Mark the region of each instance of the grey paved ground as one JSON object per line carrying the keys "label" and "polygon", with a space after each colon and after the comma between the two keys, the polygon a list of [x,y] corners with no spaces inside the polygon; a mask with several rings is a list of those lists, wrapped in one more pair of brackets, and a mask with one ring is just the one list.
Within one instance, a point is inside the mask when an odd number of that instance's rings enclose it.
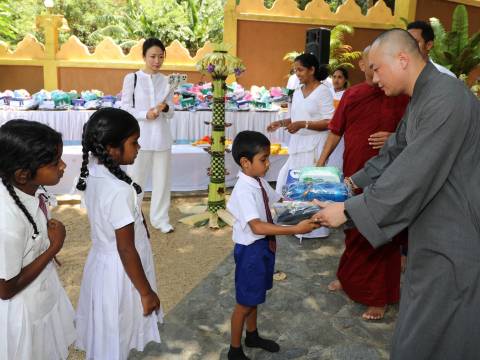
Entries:
{"label": "grey paved ground", "polygon": [[[246,348],[245,352],[253,359],[275,360],[292,359],[358,360],[387,359],[389,344],[397,312],[397,308],[389,308],[384,321],[367,323],[359,318],[365,307],[353,303],[343,294],[331,293],[325,288],[334,277],[339,257],[343,248],[343,232],[336,231],[327,239],[304,240],[302,244],[294,237],[280,237],[277,255],[277,269],[285,272],[288,276],[285,281],[275,282],[265,304],[259,308],[259,329],[260,333],[279,342],[281,349],[278,354],[270,354],[260,350]],[[168,314],[161,328],[162,345],[150,344],[144,353],[132,353],[130,359],[189,359],[225,359],[228,348],[230,331],[230,315],[235,302],[234,295],[234,263],[231,255]]]}

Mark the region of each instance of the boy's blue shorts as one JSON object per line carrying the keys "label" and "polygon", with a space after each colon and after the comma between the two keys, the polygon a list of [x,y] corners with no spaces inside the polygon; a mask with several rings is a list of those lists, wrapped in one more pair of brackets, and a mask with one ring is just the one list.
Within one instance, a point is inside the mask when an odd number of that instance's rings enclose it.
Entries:
{"label": "boy's blue shorts", "polygon": [[234,251],[234,257],[236,265],[235,274],[235,279],[236,299],[237,303],[246,306],[254,306],[264,303],[266,298],[266,292],[272,288],[273,284],[273,278],[275,259],[275,255],[268,247],[268,239],[260,239],[249,245],[245,245],[235,244]]}

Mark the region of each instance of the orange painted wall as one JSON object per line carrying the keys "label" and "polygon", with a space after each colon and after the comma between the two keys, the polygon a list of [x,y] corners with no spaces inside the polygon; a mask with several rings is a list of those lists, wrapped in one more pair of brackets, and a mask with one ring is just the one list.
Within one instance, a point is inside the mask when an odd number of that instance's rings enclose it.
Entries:
{"label": "orange painted wall", "polygon": [[42,67],[32,66],[0,65],[0,91],[8,89],[14,90],[17,89],[25,89],[31,93],[34,93],[43,88],[43,71]]}
{"label": "orange painted wall", "polygon": [[[285,54],[291,51],[303,51],[305,44],[305,35],[307,30],[317,26],[301,24],[291,24],[267,22],[238,20],[238,55],[245,63],[247,70],[238,81],[248,87],[252,85],[278,86],[285,85],[287,80],[290,64],[286,61],[282,60]],[[355,35],[352,37],[346,37],[346,43],[352,45],[355,50],[363,50],[377,35],[381,33],[381,30],[366,29],[355,29]],[[357,83],[363,81],[363,74],[358,70],[353,70],[350,75],[351,83]]]}

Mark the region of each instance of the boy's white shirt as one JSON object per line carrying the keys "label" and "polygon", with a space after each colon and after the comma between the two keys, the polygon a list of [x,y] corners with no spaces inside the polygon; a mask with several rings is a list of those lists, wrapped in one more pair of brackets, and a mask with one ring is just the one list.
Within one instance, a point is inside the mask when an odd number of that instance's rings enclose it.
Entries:
{"label": "boy's white shirt", "polygon": [[[251,228],[248,223],[254,219],[259,219],[264,222],[267,222],[267,218],[261,189],[258,181],[254,178],[244,174],[245,173],[239,171],[238,180],[234,187],[227,205],[227,210],[232,214],[235,219],[232,238],[235,243],[243,245],[249,245],[256,241],[265,237],[265,235],[258,235],[253,233]],[[283,198],[262,178],[260,179],[269,199],[269,206]]]}

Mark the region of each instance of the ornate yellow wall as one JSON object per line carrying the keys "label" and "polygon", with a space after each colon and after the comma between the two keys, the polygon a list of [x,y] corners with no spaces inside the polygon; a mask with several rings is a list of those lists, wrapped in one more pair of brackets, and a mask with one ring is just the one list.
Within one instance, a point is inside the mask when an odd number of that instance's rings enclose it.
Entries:
{"label": "ornate yellow wall", "polygon": [[[380,0],[363,15],[354,0],[347,0],[333,13],[324,0],[312,0],[303,11],[297,8],[296,0],[277,0],[271,9],[265,7],[262,0],[241,0],[237,7],[236,0],[227,0],[224,11],[224,42],[232,45],[230,52],[243,58],[248,69],[239,81],[247,87],[253,84],[270,85],[281,85],[285,83],[289,64],[282,60],[284,54],[292,50],[303,51],[305,32],[308,28],[323,26],[328,28],[340,23],[355,26],[355,35],[344,40],[358,50],[362,50],[377,35],[385,29],[403,25],[401,17],[410,21],[417,18],[426,20],[432,16],[437,17],[450,29],[452,9],[460,2],[468,4],[471,31],[479,30],[480,22],[473,20],[480,18],[480,0],[397,0],[394,13]],[[46,42],[42,44],[31,36],[26,36],[12,52],[5,43],[0,43],[0,89],[23,87],[35,92],[41,88],[52,89],[61,88],[65,90],[95,88],[113,94],[119,92],[125,74],[143,66],[141,53],[142,41],[138,42],[126,55],[109,37],[102,41],[93,53],[73,35],[60,48],[58,44],[58,32],[69,30],[65,20],[61,15],[44,15],[37,18],[37,26],[44,30]],[[191,82],[203,80],[195,68],[195,63],[213,48],[209,42],[193,56],[176,40],[167,49],[167,55],[163,68],[167,72],[186,72]],[[362,81],[362,75],[357,70],[352,73],[353,82]],[[23,82],[25,86],[17,86]]]}
{"label": "ornate yellow wall", "polygon": [[[7,44],[0,42],[0,71],[5,73],[5,77],[1,76],[0,84],[5,88],[12,88],[17,85],[21,72],[15,70],[15,77],[11,77],[9,71],[15,67],[28,67],[30,73],[36,68],[43,72],[43,85],[38,87],[38,71],[33,71],[36,75],[35,86],[24,85],[20,87],[33,89],[29,91],[37,91],[43,88],[50,90],[61,88],[69,90],[73,89],[80,90],[94,88],[110,93],[115,93],[119,92],[124,75],[143,66],[142,51],[143,39],[131,48],[128,54],[124,54],[122,50],[111,38],[107,38],[97,45],[94,52],[90,53],[87,47],[76,37],[72,35],[59,49],[58,42],[58,32],[68,30],[65,19],[58,15],[44,15],[37,18],[37,26],[43,29],[45,34],[45,45],[41,44],[33,36],[28,35],[19,43],[14,51],[10,50]],[[192,58],[188,51],[177,41],[175,41],[166,48],[167,55],[163,68],[166,73],[177,72],[187,73],[191,81],[201,81],[201,75],[197,73],[195,65],[199,59],[212,50],[211,44],[207,42]],[[25,76],[25,82],[30,81]]]}

